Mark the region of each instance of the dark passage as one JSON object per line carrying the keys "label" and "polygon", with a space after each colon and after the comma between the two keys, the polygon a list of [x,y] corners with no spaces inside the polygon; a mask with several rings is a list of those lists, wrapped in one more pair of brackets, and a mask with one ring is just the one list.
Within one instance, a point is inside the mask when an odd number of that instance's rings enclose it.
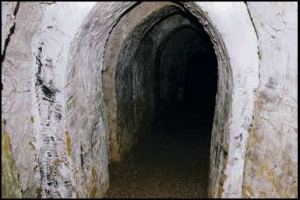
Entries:
{"label": "dark passage", "polygon": [[[156,108],[150,134],[147,134],[137,142],[130,154],[120,163],[112,163],[109,165],[110,177],[110,187],[106,197],[112,198],[207,198],[207,192],[209,173],[210,144],[217,86],[217,62],[213,47],[207,35],[202,32],[196,34],[190,29],[178,31],[166,44],[159,54],[159,58],[157,63],[159,66],[155,79],[157,86],[155,89],[156,99]],[[175,45],[177,38],[184,38],[184,34],[193,39],[190,44],[194,43],[197,48],[185,54],[181,53],[178,49],[183,47],[179,45]],[[172,60],[177,62],[179,57],[186,61],[183,64],[173,65]],[[168,51],[168,57],[163,53]],[[183,42],[184,46],[188,42]],[[161,66],[163,62],[166,66]]]}

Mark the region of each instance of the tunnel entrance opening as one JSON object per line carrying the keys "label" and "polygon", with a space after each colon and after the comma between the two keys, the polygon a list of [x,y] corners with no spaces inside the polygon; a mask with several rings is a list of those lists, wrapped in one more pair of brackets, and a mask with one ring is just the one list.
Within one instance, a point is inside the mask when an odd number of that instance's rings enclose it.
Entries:
{"label": "tunnel entrance opening", "polygon": [[[119,149],[123,151],[132,144],[132,148],[124,158],[121,164],[112,162],[109,166],[110,176],[110,187],[106,197],[207,197],[209,171],[210,143],[217,87],[217,79],[218,65],[213,46],[204,29],[190,22],[183,13],[178,12],[162,20],[146,33],[135,50],[129,39],[122,44],[124,48],[120,51],[118,62],[116,66],[116,91],[119,141],[121,141]],[[159,30],[165,26],[169,27],[164,32]],[[139,32],[137,28],[132,34],[135,39],[135,33]],[[132,136],[139,135],[138,140]]]}
{"label": "tunnel entrance opening", "polygon": [[[158,167],[154,167],[143,174],[144,185],[133,181],[137,174],[141,174],[137,168],[127,168],[125,154],[128,158],[140,145],[144,151],[140,155],[146,157],[146,146],[140,138],[150,129],[151,121],[161,114],[172,103],[164,100],[174,100],[183,96],[183,101],[196,102],[197,92],[193,90],[193,81],[187,82],[182,86],[173,81],[165,87],[155,85],[166,83],[153,80],[159,80],[163,77],[161,73],[155,73],[167,66],[173,69],[173,64],[177,64],[180,69],[189,69],[195,62],[197,52],[190,53],[174,50],[177,54],[173,54],[174,63],[167,59],[172,50],[166,50],[171,38],[181,35],[180,41],[197,43],[197,35],[202,25],[213,43],[218,63],[218,81],[211,141],[206,143],[210,145],[208,196],[213,198],[228,197],[240,197],[243,190],[245,155],[247,148],[248,135],[252,132],[253,115],[256,101],[255,96],[259,83],[259,59],[257,55],[257,38],[245,4],[218,3],[214,4],[203,2],[114,2],[110,4],[99,3],[88,15],[71,45],[66,72],[65,98],[66,102],[66,142],[68,153],[73,164],[72,171],[76,182],[74,189],[78,191],[80,196],[86,195],[93,196],[103,196],[108,189],[118,191],[122,189],[114,177],[118,176],[123,184],[123,192],[128,191],[133,187],[138,191],[138,187],[148,188],[149,183],[157,183],[152,175],[163,173]],[[178,189],[187,179],[182,172],[180,180],[179,186],[167,184],[169,188]],[[158,147],[159,143],[152,143],[150,152],[153,156],[155,149],[161,154],[161,149],[152,147]],[[198,71],[191,71],[182,77],[193,77]],[[162,184],[158,184],[157,189],[169,190]],[[196,36],[193,40],[188,41],[185,35]],[[117,164],[120,170],[111,167],[110,164]],[[120,197],[130,196],[123,193],[117,192]],[[177,58],[189,58],[182,63]],[[180,162],[187,166],[193,166],[188,162]],[[164,93],[166,87],[171,94]],[[186,34],[179,34],[180,28]],[[151,162],[151,157],[143,159]],[[197,102],[193,108],[197,111]],[[167,142],[163,142],[161,146],[166,146]],[[248,48],[241,48],[241,43]],[[136,196],[147,196],[136,193]],[[241,28],[238,24],[246,25]],[[195,178],[200,176],[194,173]],[[182,47],[181,49],[194,49]],[[168,170],[171,165],[169,161]]]}
{"label": "tunnel entrance opening", "polygon": [[[146,152],[155,164],[151,164],[146,160],[148,166],[153,165],[163,172],[157,171],[157,182],[164,186],[163,189],[156,189],[156,197],[180,197],[203,198],[207,197],[211,135],[215,108],[215,101],[217,89],[217,72],[218,66],[216,56],[211,41],[204,31],[195,31],[189,28],[186,28],[179,31],[170,39],[162,50],[157,56],[159,69],[155,72],[158,74],[153,81],[158,83],[157,93],[156,97],[161,102],[157,102],[156,113],[151,126],[151,133],[143,142],[137,145],[138,152],[140,153],[147,148]],[[182,41],[183,46],[177,45]],[[190,49],[185,51],[185,46]],[[167,73],[164,68],[169,68]],[[186,44],[194,44],[194,47]]]}
{"label": "tunnel entrance opening", "polygon": [[[217,89],[217,81],[218,65],[216,56],[210,39],[203,29],[194,30],[189,27],[180,30],[174,34],[174,36],[168,40],[166,45],[162,45],[164,49],[157,55],[156,65],[159,68],[155,71],[156,75],[154,82],[157,82],[156,89],[156,108],[153,126],[161,120],[163,121],[168,118],[175,118],[180,121],[186,121],[191,126],[199,126],[202,124],[206,126],[210,135],[211,132],[215,105],[215,101]],[[174,125],[182,123],[173,122]]]}

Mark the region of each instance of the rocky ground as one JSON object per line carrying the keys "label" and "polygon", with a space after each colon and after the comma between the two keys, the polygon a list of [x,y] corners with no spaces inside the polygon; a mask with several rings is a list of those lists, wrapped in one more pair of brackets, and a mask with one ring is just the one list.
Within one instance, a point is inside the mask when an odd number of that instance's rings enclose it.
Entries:
{"label": "rocky ground", "polygon": [[109,165],[110,177],[110,188],[107,193],[106,198],[207,198],[209,160],[210,130],[209,125],[205,124],[207,120],[203,120],[208,116],[199,116],[188,113],[185,116],[184,112],[170,113],[169,114],[164,116],[154,124],[153,129],[149,135],[139,141],[130,154],[120,163],[113,163]]}

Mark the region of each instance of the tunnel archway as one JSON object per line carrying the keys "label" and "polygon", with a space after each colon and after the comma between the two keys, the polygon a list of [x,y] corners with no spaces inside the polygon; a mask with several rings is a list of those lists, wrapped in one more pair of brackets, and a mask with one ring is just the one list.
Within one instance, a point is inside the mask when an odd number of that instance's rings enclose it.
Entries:
{"label": "tunnel archway", "polygon": [[[66,75],[66,125],[72,134],[67,134],[71,152],[70,157],[73,167],[73,175],[78,186],[79,196],[99,186],[100,190],[93,191],[92,196],[102,196],[109,186],[108,167],[109,162],[120,161],[131,149],[138,140],[138,130],[136,125],[151,121],[142,119],[137,113],[147,113],[140,110],[153,111],[137,104],[139,102],[145,105],[146,101],[136,101],[136,94],[132,95],[134,91],[148,91],[136,89],[139,76],[133,76],[132,72],[137,73],[140,68],[134,62],[134,55],[144,38],[149,49],[157,50],[156,42],[162,40],[164,35],[169,35],[175,28],[179,28],[178,23],[183,27],[189,24],[196,30],[203,26],[214,47],[218,65],[218,78],[213,125],[211,139],[209,179],[208,195],[212,197],[240,197],[243,178],[243,168],[247,137],[252,121],[254,94],[258,81],[258,74],[257,41],[254,35],[254,30],[246,8],[243,3],[219,3],[191,2],[184,3],[160,2],[132,2],[116,3],[98,3],[87,16],[72,44]],[[176,22],[160,28],[161,35],[154,40],[144,35],[151,30],[155,32],[155,24],[159,22],[166,23],[166,18],[172,16],[174,20],[180,11],[183,18],[178,17]],[[116,96],[116,89],[131,97],[122,102],[122,95]],[[130,80],[124,84],[117,85],[116,72],[120,75],[118,80]],[[122,76],[122,68],[117,70],[118,65],[124,68],[123,72],[128,72],[129,76]],[[128,115],[123,115],[119,108],[130,111]],[[127,101],[132,103],[132,106],[119,106]],[[156,56],[151,50],[142,55]],[[241,22],[246,24],[242,29],[235,25]],[[240,48],[240,44],[246,42],[248,48]],[[94,173],[102,175],[94,178]],[[141,97],[146,93],[138,93]],[[236,34],[233,29],[242,34]],[[150,105],[154,107],[154,101]]]}
{"label": "tunnel archway", "polygon": [[[187,193],[191,197],[207,197],[210,142],[215,103],[217,84],[217,61],[213,46],[204,30],[196,29],[191,26],[181,26],[166,34],[158,45],[155,45],[156,30],[149,31],[142,40],[131,61],[132,75],[117,69],[116,76],[116,86],[123,86],[124,76],[127,83],[131,80],[133,85],[132,91],[133,95],[132,99],[126,102],[124,97],[127,93],[128,86],[123,88],[127,91],[122,92],[122,88],[116,88],[116,94],[121,105],[117,110],[121,111],[118,115],[127,114],[123,110],[124,106],[129,109],[128,102],[137,102],[132,109],[132,115],[135,119],[135,125],[142,125],[136,127],[139,137],[129,157],[125,158],[121,164],[111,164],[110,169],[112,175],[110,180],[111,188],[108,193],[108,197],[186,197]],[[176,20],[184,17],[180,14],[169,17],[158,23],[156,29],[160,29],[162,24]],[[146,188],[155,188],[152,183],[167,185],[163,189],[157,188],[155,193],[150,196]],[[140,185],[139,193],[131,190],[134,185]],[[184,174],[186,180],[179,184],[177,179]],[[122,60],[117,67],[124,67]],[[186,192],[181,191],[178,187],[186,188]],[[133,178],[126,182],[128,174]],[[179,168],[182,172],[179,176],[177,173]],[[128,121],[129,116],[126,116],[124,121]],[[122,80],[118,80],[118,76],[122,76]],[[151,173],[151,178],[146,174]],[[149,121],[153,122],[150,127]],[[173,192],[180,191],[180,193]]]}
{"label": "tunnel archway", "polygon": [[[118,22],[113,31],[115,35],[123,29],[122,22],[130,19],[130,15],[137,17],[140,10],[155,8],[155,12],[149,12],[147,17],[143,16],[143,20],[135,25],[131,24],[132,28],[120,38],[117,35],[109,39],[113,43],[108,43],[108,51],[111,57],[107,56],[106,59],[108,73],[104,71],[103,76],[104,93],[108,96],[115,97],[114,101],[107,102],[110,108],[114,107],[115,113],[109,116],[114,122],[109,125],[112,131],[110,135],[112,160],[118,162],[122,160],[141,138],[142,134],[149,132],[152,123],[158,119],[161,112],[165,112],[175,105],[181,107],[182,114],[187,113],[193,116],[193,120],[197,125],[196,115],[203,115],[208,124],[208,145],[210,142],[213,120],[217,86],[218,81],[217,78],[218,68],[217,57],[214,51],[212,42],[199,21],[183,8],[177,4],[169,3],[169,5],[159,4],[143,3],[134,8]],[[105,81],[110,80],[115,79],[114,88],[114,95],[111,89],[105,89],[106,85]],[[211,96],[201,92],[200,86],[206,89],[211,86]],[[181,106],[178,96],[182,88],[183,89]],[[229,114],[229,106],[223,108],[222,112]],[[120,44],[118,50],[111,44]],[[201,61],[202,65],[206,62],[213,66],[201,66]],[[188,110],[199,111],[192,114]],[[222,60],[222,65],[226,65],[226,61]],[[221,158],[222,156],[216,154],[213,156]],[[207,80],[208,76],[213,80]],[[202,119],[198,118],[198,124]],[[146,23],[151,25],[146,27]],[[189,80],[184,80],[187,76]],[[204,79],[202,83],[198,81]],[[182,49],[183,54],[179,53]],[[208,100],[204,98],[209,96]],[[208,106],[209,108],[201,109]],[[229,95],[226,99],[230,99]]]}

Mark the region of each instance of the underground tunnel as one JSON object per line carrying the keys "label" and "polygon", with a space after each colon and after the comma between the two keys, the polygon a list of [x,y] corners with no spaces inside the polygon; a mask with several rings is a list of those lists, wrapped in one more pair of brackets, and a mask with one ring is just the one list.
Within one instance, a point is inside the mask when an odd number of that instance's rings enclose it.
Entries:
{"label": "underground tunnel", "polygon": [[[3,64],[3,123],[2,136],[5,140],[5,159],[3,196],[56,198],[133,197],[201,197],[221,198],[292,197],[297,196],[297,167],[296,148],[297,127],[294,122],[296,118],[295,61],[295,21],[290,18],[296,14],[297,8],[294,3],[283,4],[259,4],[247,2],[55,2],[50,4],[22,3],[5,3],[4,21]],[[274,133],[283,136],[274,138]],[[50,100],[48,88],[51,92]]]}
{"label": "underground tunnel", "polygon": [[[109,166],[110,184],[107,197],[111,198],[118,197],[207,197],[209,173],[211,135],[214,115],[218,78],[218,67],[217,58],[210,38],[200,23],[196,23],[194,19],[186,13],[175,6],[164,6],[156,13],[149,16],[142,25],[137,25],[134,30],[122,44],[115,66],[116,122],[116,138],[110,137],[112,154],[117,153],[120,157],[112,155],[112,161]],[[144,26],[152,20],[153,26],[147,30]],[[104,80],[110,80],[103,73]],[[158,13],[169,13],[164,15]],[[113,143],[114,138],[117,142]]]}

